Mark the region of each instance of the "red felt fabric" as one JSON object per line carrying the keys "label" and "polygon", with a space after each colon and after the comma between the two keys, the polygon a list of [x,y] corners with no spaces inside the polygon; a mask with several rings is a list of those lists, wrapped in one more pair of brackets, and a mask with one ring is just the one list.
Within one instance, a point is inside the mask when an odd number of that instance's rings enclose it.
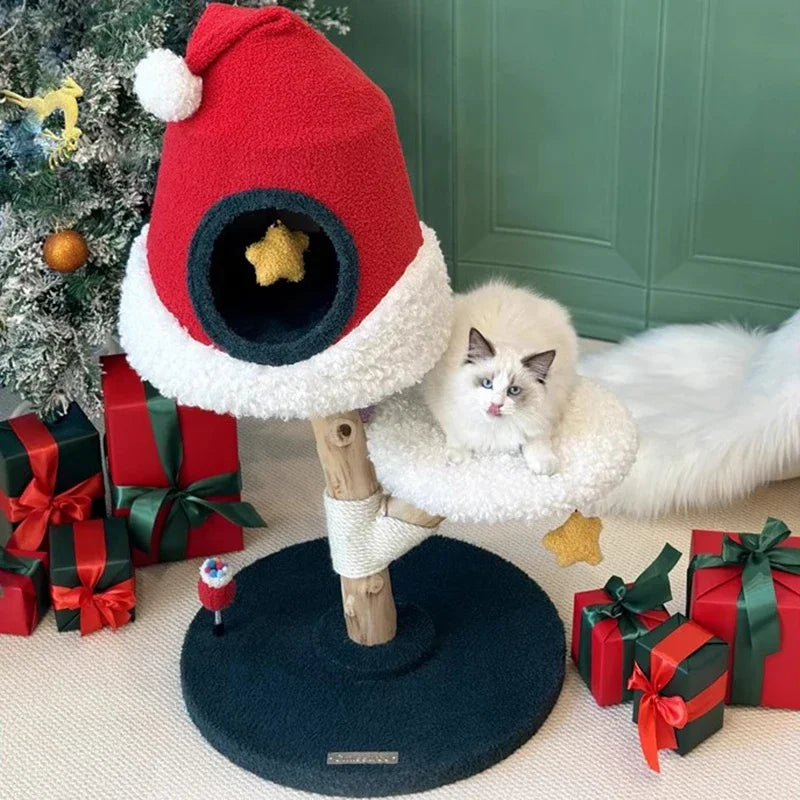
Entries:
{"label": "red felt fabric", "polygon": [[[800,709],[800,577],[776,569],[772,571],[781,631],[781,650],[765,658],[764,665],[764,679],[761,705],[766,707]],[[690,588],[690,615],[693,620],[730,644],[728,674],[731,679],[736,631],[737,599],[741,590],[742,566],[726,567],[699,569],[694,571]],[[720,555],[724,531],[694,530],[692,534],[690,560],[697,554],[705,553]],[[782,547],[800,548],[800,537],[790,537],[777,546]],[[739,534],[731,532],[727,534],[737,541]],[[731,695],[729,685],[726,703]]]}
{"label": "red felt fabric", "polygon": [[[115,485],[167,487],[168,482],[161,466],[147,410],[143,384],[123,354],[102,358],[102,385],[104,401],[108,467],[110,482]],[[183,460],[179,474],[179,485],[184,486],[209,476],[239,470],[237,427],[235,418],[196,408],[178,405],[177,409],[182,438]],[[213,514],[190,532],[186,555],[189,559],[219,553],[243,550],[243,528],[218,514]],[[161,526],[168,510],[166,506],[160,516],[150,555],[133,547],[134,566],[156,564]],[[208,498],[219,501],[238,501],[242,498],[238,494]],[[128,516],[129,509],[114,509],[114,516]]]}
{"label": "red felt fabric", "polygon": [[356,308],[342,335],[356,327],[397,281],[422,245],[421,233],[390,104],[384,93],[330,42],[285,8],[250,9],[211,3],[202,16],[187,48],[187,66],[204,80],[200,109],[189,119],[167,125],[148,239],[148,257],[151,274],[161,301],[197,341],[211,343],[196,317],[187,289],[187,256],[193,232],[208,209],[225,196],[254,188],[277,188],[305,193],[326,205],[350,231],[358,253],[360,274]]}
{"label": "red felt fabric", "polygon": [[198,594],[200,601],[204,608],[213,611],[220,611],[229,607],[234,599],[236,587],[235,580],[232,580],[227,584],[221,587],[212,587],[204,583],[202,579],[198,579]]}

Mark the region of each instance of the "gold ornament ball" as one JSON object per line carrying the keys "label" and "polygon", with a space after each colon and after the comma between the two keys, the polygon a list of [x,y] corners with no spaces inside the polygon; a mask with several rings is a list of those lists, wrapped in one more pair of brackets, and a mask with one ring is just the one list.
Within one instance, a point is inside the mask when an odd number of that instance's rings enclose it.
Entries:
{"label": "gold ornament ball", "polygon": [[89,253],[85,238],[79,233],[73,230],[63,230],[50,234],[45,240],[43,248],[43,258],[50,268],[61,273],[70,273],[75,271],[86,263]]}

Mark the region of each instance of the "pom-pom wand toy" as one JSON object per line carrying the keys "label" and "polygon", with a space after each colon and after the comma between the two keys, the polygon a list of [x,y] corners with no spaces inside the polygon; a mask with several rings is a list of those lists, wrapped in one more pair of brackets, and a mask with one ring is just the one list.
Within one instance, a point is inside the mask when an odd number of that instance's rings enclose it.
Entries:
{"label": "pom-pom wand toy", "polygon": [[213,557],[204,560],[199,570],[200,576],[198,580],[198,596],[204,608],[214,612],[214,621],[213,632],[215,636],[222,636],[224,632],[224,624],[222,620],[222,610],[229,607],[234,599],[236,586],[232,571],[227,563],[218,557]]}

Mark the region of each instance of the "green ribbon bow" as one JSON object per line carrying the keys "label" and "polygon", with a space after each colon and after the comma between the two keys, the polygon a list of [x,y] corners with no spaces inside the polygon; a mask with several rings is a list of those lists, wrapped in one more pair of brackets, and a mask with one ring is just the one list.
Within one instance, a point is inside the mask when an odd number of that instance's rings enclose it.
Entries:
{"label": "green ribbon bow", "polygon": [[672,598],[669,573],[681,557],[681,553],[666,543],[659,555],[636,579],[629,588],[619,576],[613,575],[602,588],[613,599],[609,603],[587,606],[582,609],[578,656],[578,669],[587,686],[591,687],[591,629],[603,619],[616,619],[623,643],[622,701],[631,700],[632,692],[626,688],[633,666],[635,640],[651,630],[639,617],[643,614],[660,608]]}
{"label": "green ribbon bow", "polygon": [[777,547],[792,533],[781,520],[769,517],[760,534],[740,533],[741,544],[727,535],[723,537],[721,555],[699,554],[692,559],[689,569],[689,595],[695,569],[729,566],[742,566],[742,586],[737,601],[737,613],[731,684],[731,704],[760,705],[762,696],[765,658],[781,649],[779,618],[772,569],[800,576],[800,549]]}
{"label": "green ribbon bow", "polygon": [[114,508],[130,508],[129,527],[134,546],[150,555],[157,516],[166,504],[171,504],[163,525],[158,555],[160,561],[173,561],[185,558],[190,530],[201,524],[213,513],[217,513],[229,520],[244,527],[265,527],[266,524],[250,503],[210,501],[206,498],[213,496],[237,494],[241,491],[240,471],[208,476],[184,487],[178,487],[178,477],[183,458],[183,450],[176,403],[162,396],[149,383],[144,382],[147,409],[153,431],[161,466],[170,485],[166,487],[130,486],[112,486]]}

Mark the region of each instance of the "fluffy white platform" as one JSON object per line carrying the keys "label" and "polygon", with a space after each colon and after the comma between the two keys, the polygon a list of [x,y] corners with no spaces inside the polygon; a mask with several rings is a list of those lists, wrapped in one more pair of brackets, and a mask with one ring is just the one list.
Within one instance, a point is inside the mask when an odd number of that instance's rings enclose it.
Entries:
{"label": "fluffy white platform", "polygon": [[640,430],[640,448],[636,464],[621,486],[596,505],[599,511],[651,517],[670,511],[725,504],[770,481],[800,475],[800,311],[774,333],[731,325],[675,325],[647,332],[620,345],[582,358],[579,372],[605,384],[628,406]]}
{"label": "fluffy white platform", "polygon": [[150,276],[146,252],[147,225],[133,243],[122,288],[119,324],[120,340],[132,367],[163,394],[185,404],[223,413],[261,418],[310,418],[365,407],[418,382],[440,357],[448,342],[452,318],[452,298],[446,266],[434,231],[421,223],[423,244],[401,277],[359,325],[328,348],[303,361],[278,367],[242,361],[192,338],[160,300]]}
{"label": "fluffy white platform", "polygon": [[627,474],[635,458],[637,446],[636,429],[627,410],[609,391],[586,379],[581,378],[554,439],[554,449],[560,461],[560,471],[551,477],[533,474],[519,454],[477,456],[464,463],[452,464],[446,460],[444,436],[416,388],[382,402],[367,427],[368,447],[380,482],[387,491],[431,514],[444,516],[453,521],[476,522],[498,522],[519,519],[530,521],[565,516],[575,509],[585,509],[620,483]]}

